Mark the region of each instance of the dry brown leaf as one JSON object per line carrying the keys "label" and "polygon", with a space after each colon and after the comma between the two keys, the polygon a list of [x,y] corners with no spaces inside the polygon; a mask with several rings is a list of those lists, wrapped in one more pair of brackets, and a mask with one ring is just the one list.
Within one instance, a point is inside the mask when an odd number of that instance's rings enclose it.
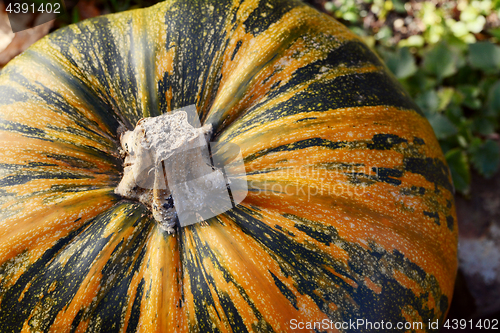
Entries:
{"label": "dry brown leaf", "polygon": [[79,11],[81,21],[82,20],[94,17],[101,15],[101,12],[97,6],[95,0],[82,0],[78,2],[77,6]]}
{"label": "dry brown leaf", "polygon": [[10,27],[12,28],[12,31],[16,32],[31,28],[34,20],[35,14],[30,12],[26,13],[20,13],[9,15],[7,14],[8,19]]}
{"label": "dry brown leaf", "polygon": [[14,33],[13,33],[9,23],[8,15],[5,11],[5,7],[3,3],[4,2],[0,2],[0,52],[2,52],[11,42],[14,37]]}
{"label": "dry brown leaf", "polygon": [[[33,23],[34,27],[15,33],[9,44],[4,48],[0,50],[0,67],[4,66],[13,58],[21,53],[38,40],[46,35],[47,35],[54,23],[55,15],[45,13],[37,16]],[[1,13],[6,15],[6,13],[3,6]],[[10,30],[10,24],[8,18],[6,21]],[[37,25],[37,23],[47,21],[49,22]],[[22,21],[26,20],[22,17]],[[48,15],[54,18],[47,17]]]}

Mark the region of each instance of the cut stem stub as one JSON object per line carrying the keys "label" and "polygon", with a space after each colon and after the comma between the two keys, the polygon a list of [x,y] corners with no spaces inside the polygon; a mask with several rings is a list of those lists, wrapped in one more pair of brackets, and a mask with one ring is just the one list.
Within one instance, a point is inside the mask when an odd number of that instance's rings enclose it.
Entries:
{"label": "cut stem stub", "polygon": [[188,225],[199,221],[203,213],[213,201],[214,190],[226,189],[226,183],[222,172],[212,167],[207,142],[213,129],[210,124],[197,128],[193,127],[188,121],[186,112],[182,111],[168,113],[157,117],[145,118],[140,120],[133,131],[126,131],[121,134],[120,139],[124,161],[124,173],[121,181],[114,192],[128,199],[140,201],[150,209],[154,218],[162,229],[172,234],[175,230],[176,222],[180,220],[182,225]]}

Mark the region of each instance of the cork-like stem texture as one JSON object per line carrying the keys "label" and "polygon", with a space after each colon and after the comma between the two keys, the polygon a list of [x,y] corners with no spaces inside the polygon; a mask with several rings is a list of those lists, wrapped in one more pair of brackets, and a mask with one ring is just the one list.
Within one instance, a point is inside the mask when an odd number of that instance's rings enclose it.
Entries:
{"label": "cork-like stem texture", "polygon": [[[167,113],[157,117],[144,118],[139,121],[133,131],[123,131],[120,137],[124,167],[123,178],[115,190],[115,193],[129,199],[140,201],[150,209],[154,218],[164,230],[170,233],[174,232],[178,218],[175,206],[182,207],[192,213],[204,209],[204,200],[210,193],[210,188],[214,186],[225,186],[225,184],[216,184],[206,179],[205,175],[220,172],[212,167],[207,147],[207,141],[210,136],[212,128],[210,124],[197,128],[188,123],[187,112],[181,111]],[[188,183],[193,184],[193,179],[196,186],[186,187],[182,185]],[[173,197],[174,188],[176,192]]]}

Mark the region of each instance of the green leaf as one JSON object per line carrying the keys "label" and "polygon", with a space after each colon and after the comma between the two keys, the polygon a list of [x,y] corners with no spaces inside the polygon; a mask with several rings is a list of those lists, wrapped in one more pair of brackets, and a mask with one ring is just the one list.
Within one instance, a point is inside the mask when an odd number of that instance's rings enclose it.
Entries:
{"label": "green leaf", "polygon": [[435,75],[438,79],[442,79],[450,76],[457,72],[457,58],[454,54],[450,47],[444,42],[440,42],[433,47],[424,57],[423,66],[426,71],[430,73]]}
{"label": "green leaf", "polygon": [[448,105],[448,106],[444,112],[446,116],[451,122],[457,126],[461,124],[463,117],[464,119],[462,108],[457,104],[453,102]]}
{"label": "green leaf", "polygon": [[458,131],[457,127],[445,116],[439,113],[436,113],[429,116],[428,115],[428,119],[438,139],[443,139],[456,134]]}
{"label": "green leaf", "polygon": [[484,143],[471,145],[469,150],[471,155],[471,161],[475,168],[483,175],[487,178],[489,178],[494,175],[498,168],[500,164],[500,147],[495,141],[491,140],[486,140]]}
{"label": "green leaf", "polygon": [[465,137],[461,135],[457,135],[457,139],[459,146],[463,148],[467,148],[468,147],[468,143]]}
{"label": "green leaf", "polygon": [[343,19],[352,23],[356,23],[359,19],[359,15],[358,17],[357,13],[351,12],[345,12],[342,17]]}
{"label": "green leaf", "polygon": [[[475,84],[478,86],[479,90],[481,93],[481,95],[484,95],[486,101],[488,96],[488,95],[493,86],[499,81],[497,75],[488,75],[486,76],[482,75],[484,76],[478,84]],[[484,113],[487,114],[487,112]]]}
{"label": "green leaf", "polygon": [[423,47],[425,43],[425,39],[420,35],[413,35],[405,39],[401,40],[398,44],[399,47]]}
{"label": "green leaf", "polygon": [[483,70],[487,72],[496,72],[500,67],[500,47],[490,42],[477,42],[469,45],[469,60],[472,66],[479,69]]}
{"label": "green leaf", "polygon": [[456,86],[460,84],[477,84],[478,80],[479,82],[483,76],[484,73],[479,70],[472,68],[472,66],[468,64],[466,64],[466,65],[460,68],[459,67],[458,73],[455,74],[451,80],[453,85]]}
{"label": "green leaf", "polygon": [[416,73],[404,80],[406,87],[412,96],[415,96],[426,90],[433,89],[436,85],[436,79],[429,75],[425,73],[422,69],[418,69]]}
{"label": "green leaf", "polygon": [[496,123],[493,119],[489,119],[485,117],[479,117],[474,119],[473,124],[475,131],[475,132],[479,133],[483,135],[489,135],[495,132],[495,127]]}
{"label": "green leaf", "polygon": [[459,148],[455,148],[448,151],[445,156],[447,162],[450,169],[454,185],[456,190],[464,194],[468,194],[470,190],[470,173],[468,161],[467,156],[464,151]]}
{"label": "green leaf", "polygon": [[407,47],[398,49],[396,52],[387,53],[385,56],[385,60],[386,64],[393,74],[399,79],[403,79],[411,76],[416,73],[417,69],[414,56],[411,54]]}
{"label": "green leaf", "polygon": [[463,22],[462,21],[458,21],[451,25],[450,28],[454,35],[458,37],[462,37],[468,34],[469,32],[468,28],[467,30],[467,25]]}
{"label": "green leaf", "polygon": [[376,40],[382,41],[387,43],[390,39],[392,36],[392,32],[391,28],[387,26],[383,26],[375,35]]}
{"label": "green leaf", "polygon": [[488,109],[491,113],[497,116],[500,116],[500,81],[499,79],[490,89],[488,95],[488,102],[487,100]]}
{"label": "green leaf", "polygon": [[366,30],[358,26],[350,26],[349,29],[355,33],[357,35],[363,37],[367,36],[368,34]]}
{"label": "green leaf", "polygon": [[468,22],[467,23],[467,27],[470,32],[474,33],[478,33],[482,31],[486,22],[486,20],[484,16],[480,15],[477,17],[472,21]]}
{"label": "green leaf", "polygon": [[445,87],[444,87],[439,90],[437,94],[439,99],[439,103],[438,110],[441,111],[445,109],[450,103],[455,92],[453,88]]}
{"label": "green leaf", "polygon": [[496,38],[500,40],[500,28],[496,28],[494,29],[487,30],[489,31],[487,32]]}
{"label": "green leaf", "polygon": [[325,10],[330,13],[336,12],[337,8],[334,3],[333,1],[329,1],[324,4],[324,6]]}
{"label": "green leaf", "polygon": [[478,87],[477,86],[469,85],[458,85],[457,89],[464,97],[463,104],[468,107],[472,109],[476,110],[480,108],[482,104],[480,99],[478,98],[479,92],[480,92]]}
{"label": "green leaf", "polygon": [[416,104],[420,107],[426,116],[427,117],[428,117],[434,114],[438,111],[439,105],[439,99],[438,95],[435,90],[427,90],[421,94],[417,96],[416,96],[415,100]]}
{"label": "green leaf", "polygon": [[394,6],[394,10],[399,13],[402,14],[406,14],[407,12],[404,6],[404,5],[406,1],[404,0],[392,0]]}
{"label": "green leaf", "polygon": [[80,21],[80,15],[78,7],[74,7],[72,13],[72,23],[76,23]]}

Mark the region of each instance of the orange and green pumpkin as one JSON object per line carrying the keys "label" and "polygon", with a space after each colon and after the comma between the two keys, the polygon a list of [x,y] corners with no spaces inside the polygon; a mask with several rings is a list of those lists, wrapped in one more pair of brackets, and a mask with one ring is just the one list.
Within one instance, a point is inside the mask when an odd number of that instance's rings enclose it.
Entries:
{"label": "orange and green pumpkin", "polygon": [[[457,227],[451,177],[437,141],[427,120],[376,56],[344,26],[297,0],[170,0],[153,7],[100,17],[61,29],[41,40],[5,67],[0,76],[0,332],[288,332],[299,328],[335,331],[335,324],[352,321],[391,322],[393,332],[408,330],[396,327],[397,323],[423,322],[423,331],[433,331],[427,324],[444,318],[450,305],[457,265]],[[202,124],[212,124],[211,142],[238,144],[244,160],[249,191],[242,204],[203,223],[178,228],[172,235],[162,230],[145,205],[113,193],[123,173],[118,127],[133,130],[140,118],[153,117],[195,103]],[[344,326],[340,332],[373,331],[367,326]]]}

